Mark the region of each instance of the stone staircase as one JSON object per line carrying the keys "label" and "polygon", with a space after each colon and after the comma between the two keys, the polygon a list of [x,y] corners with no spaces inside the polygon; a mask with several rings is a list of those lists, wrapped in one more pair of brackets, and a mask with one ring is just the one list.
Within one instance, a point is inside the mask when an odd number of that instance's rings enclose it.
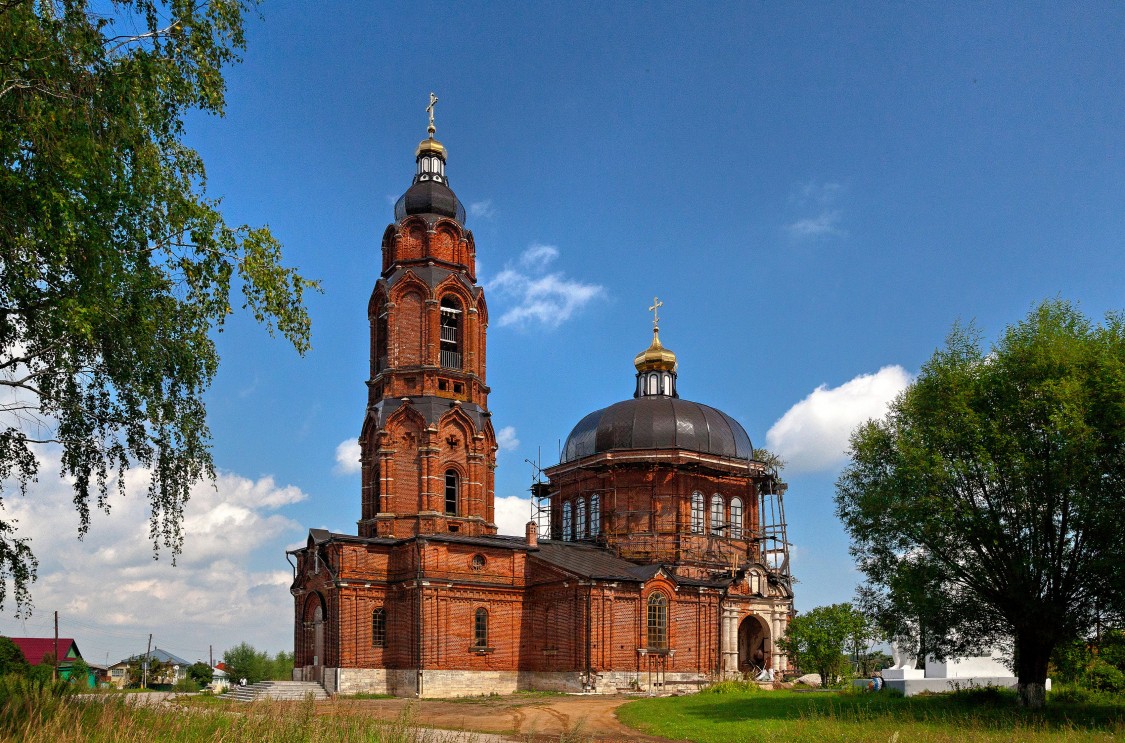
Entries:
{"label": "stone staircase", "polygon": [[233,684],[230,689],[223,697],[231,700],[249,702],[261,699],[299,701],[303,701],[310,695],[317,701],[330,699],[321,683],[302,681],[263,681],[243,687]]}

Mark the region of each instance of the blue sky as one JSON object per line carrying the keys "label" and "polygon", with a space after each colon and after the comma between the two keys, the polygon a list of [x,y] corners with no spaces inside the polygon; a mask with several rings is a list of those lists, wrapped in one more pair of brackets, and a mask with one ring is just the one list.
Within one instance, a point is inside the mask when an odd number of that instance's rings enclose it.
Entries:
{"label": "blue sky", "polygon": [[365,400],[367,300],[378,273],[380,237],[412,175],[414,146],[425,136],[427,95],[436,92],[438,138],[448,147],[450,184],[468,207],[490,309],[488,375],[495,426],[508,430],[497,473],[498,509],[510,525],[526,520],[531,458],[554,464],[559,443],[585,413],[632,395],[632,357],[649,343],[652,296],[662,299],[662,339],[679,355],[681,396],[720,408],[742,422],[756,446],[771,445],[789,459],[787,505],[799,610],[850,599],[858,579],[831,499],[850,426],[880,412],[939,345],[955,320],[975,321],[990,338],[1047,296],[1072,299],[1092,318],[1124,306],[1125,171],[1125,8],[1111,4],[635,4],[601,3],[317,4],[269,1],[249,24],[245,62],[229,69],[227,117],[189,117],[187,138],[208,163],[208,188],[232,223],[267,224],[284,243],[287,260],[323,283],[324,294],[310,297],[314,348],[304,359],[239,315],[218,336],[223,365],[208,399],[220,488],[201,488],[189,511],[189,543],[178,567],[148,559],[143,492],[138,486],[78,544],[64,485],[42,477],[37,494],[14,508],[43,559],[34,616],[22,624],[5,611],[0,631],[46,633],[51,609],[60,609],[64,629],[94,661],[135,652],[154,631],[157,644],[192,660],[245,639],[271,651],[291,647],[289,569],[283,554],[312,526],[353,532],[359,513],[359,476],[337,462],[337,448],[358,435]]}

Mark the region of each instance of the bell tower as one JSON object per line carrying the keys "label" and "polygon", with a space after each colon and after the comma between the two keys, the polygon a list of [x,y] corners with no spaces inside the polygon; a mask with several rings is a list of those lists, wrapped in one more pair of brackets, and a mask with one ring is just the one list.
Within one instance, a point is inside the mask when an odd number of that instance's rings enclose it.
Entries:
{"label": "bell tower", "polygon": [[487,404],[488,389],[485,375],[487,312],[483,289],[476,283],[474,238],[465,227],[465,209],[448,185],[446,148],[436,139],[433,113],[437,98],[430,94],[428,137],[417,146],[414,181],[395,205],[393,221],[383,235],[381,273],[369,301],[370,369],[367,412],[360,437],[362,477],[361,537],[406,537],[418,534],[457,533],[468,535],[494,534],[494,477],[496,444]]}

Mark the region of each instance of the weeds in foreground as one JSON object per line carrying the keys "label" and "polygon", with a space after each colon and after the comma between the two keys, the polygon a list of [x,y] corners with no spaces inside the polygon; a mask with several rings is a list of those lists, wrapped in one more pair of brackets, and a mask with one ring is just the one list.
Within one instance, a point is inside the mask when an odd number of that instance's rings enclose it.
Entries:
{"label": "weeds in foreground", "polygon": [[351,743],[419,743],[456,740],[471,743],[478,737],[469,733],[450,739],[449,733],[418,729],[414,706],[409,706],[395,722],[385,722],[356,715],[340,714],[332,704],[319,707],[311,697],[300,703],[262,701],[246,704],[208,705],[164,703],[154,707],[132,705],[126,695],[102,695],[80,698],[55,685],[0,678],[0,740],[17,740],[32,743],[54,743],[63,739],[81,740],[85,743],[146,743],[153,740],[187,743],[202,741],[301,743],[329,740]]}

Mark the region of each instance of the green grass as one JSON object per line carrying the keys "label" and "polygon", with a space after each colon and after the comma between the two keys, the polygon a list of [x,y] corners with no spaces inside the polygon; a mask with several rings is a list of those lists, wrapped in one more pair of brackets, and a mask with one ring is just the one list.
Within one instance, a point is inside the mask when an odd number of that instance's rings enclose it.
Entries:
{"label": "green grass", "polygon": [[1099,695],[1081,703],[1049,700],[1046,709],[1034,711],[1020,709],[1014,693],[996,690],[972,690],[960,693],[906,698],[886,692],[874,693],[833,692],[816,694],[794,691],[733,691],[639,700],[624,705],[616,712],[623,723],[649,734],[704,743],[735,741],[779,740],[824,743],[831,741],[885,741],[918,742],[973,741],[1025,741],[1036,743],[1051,741],[1119,741],[1125,738],[1125,698]]}

